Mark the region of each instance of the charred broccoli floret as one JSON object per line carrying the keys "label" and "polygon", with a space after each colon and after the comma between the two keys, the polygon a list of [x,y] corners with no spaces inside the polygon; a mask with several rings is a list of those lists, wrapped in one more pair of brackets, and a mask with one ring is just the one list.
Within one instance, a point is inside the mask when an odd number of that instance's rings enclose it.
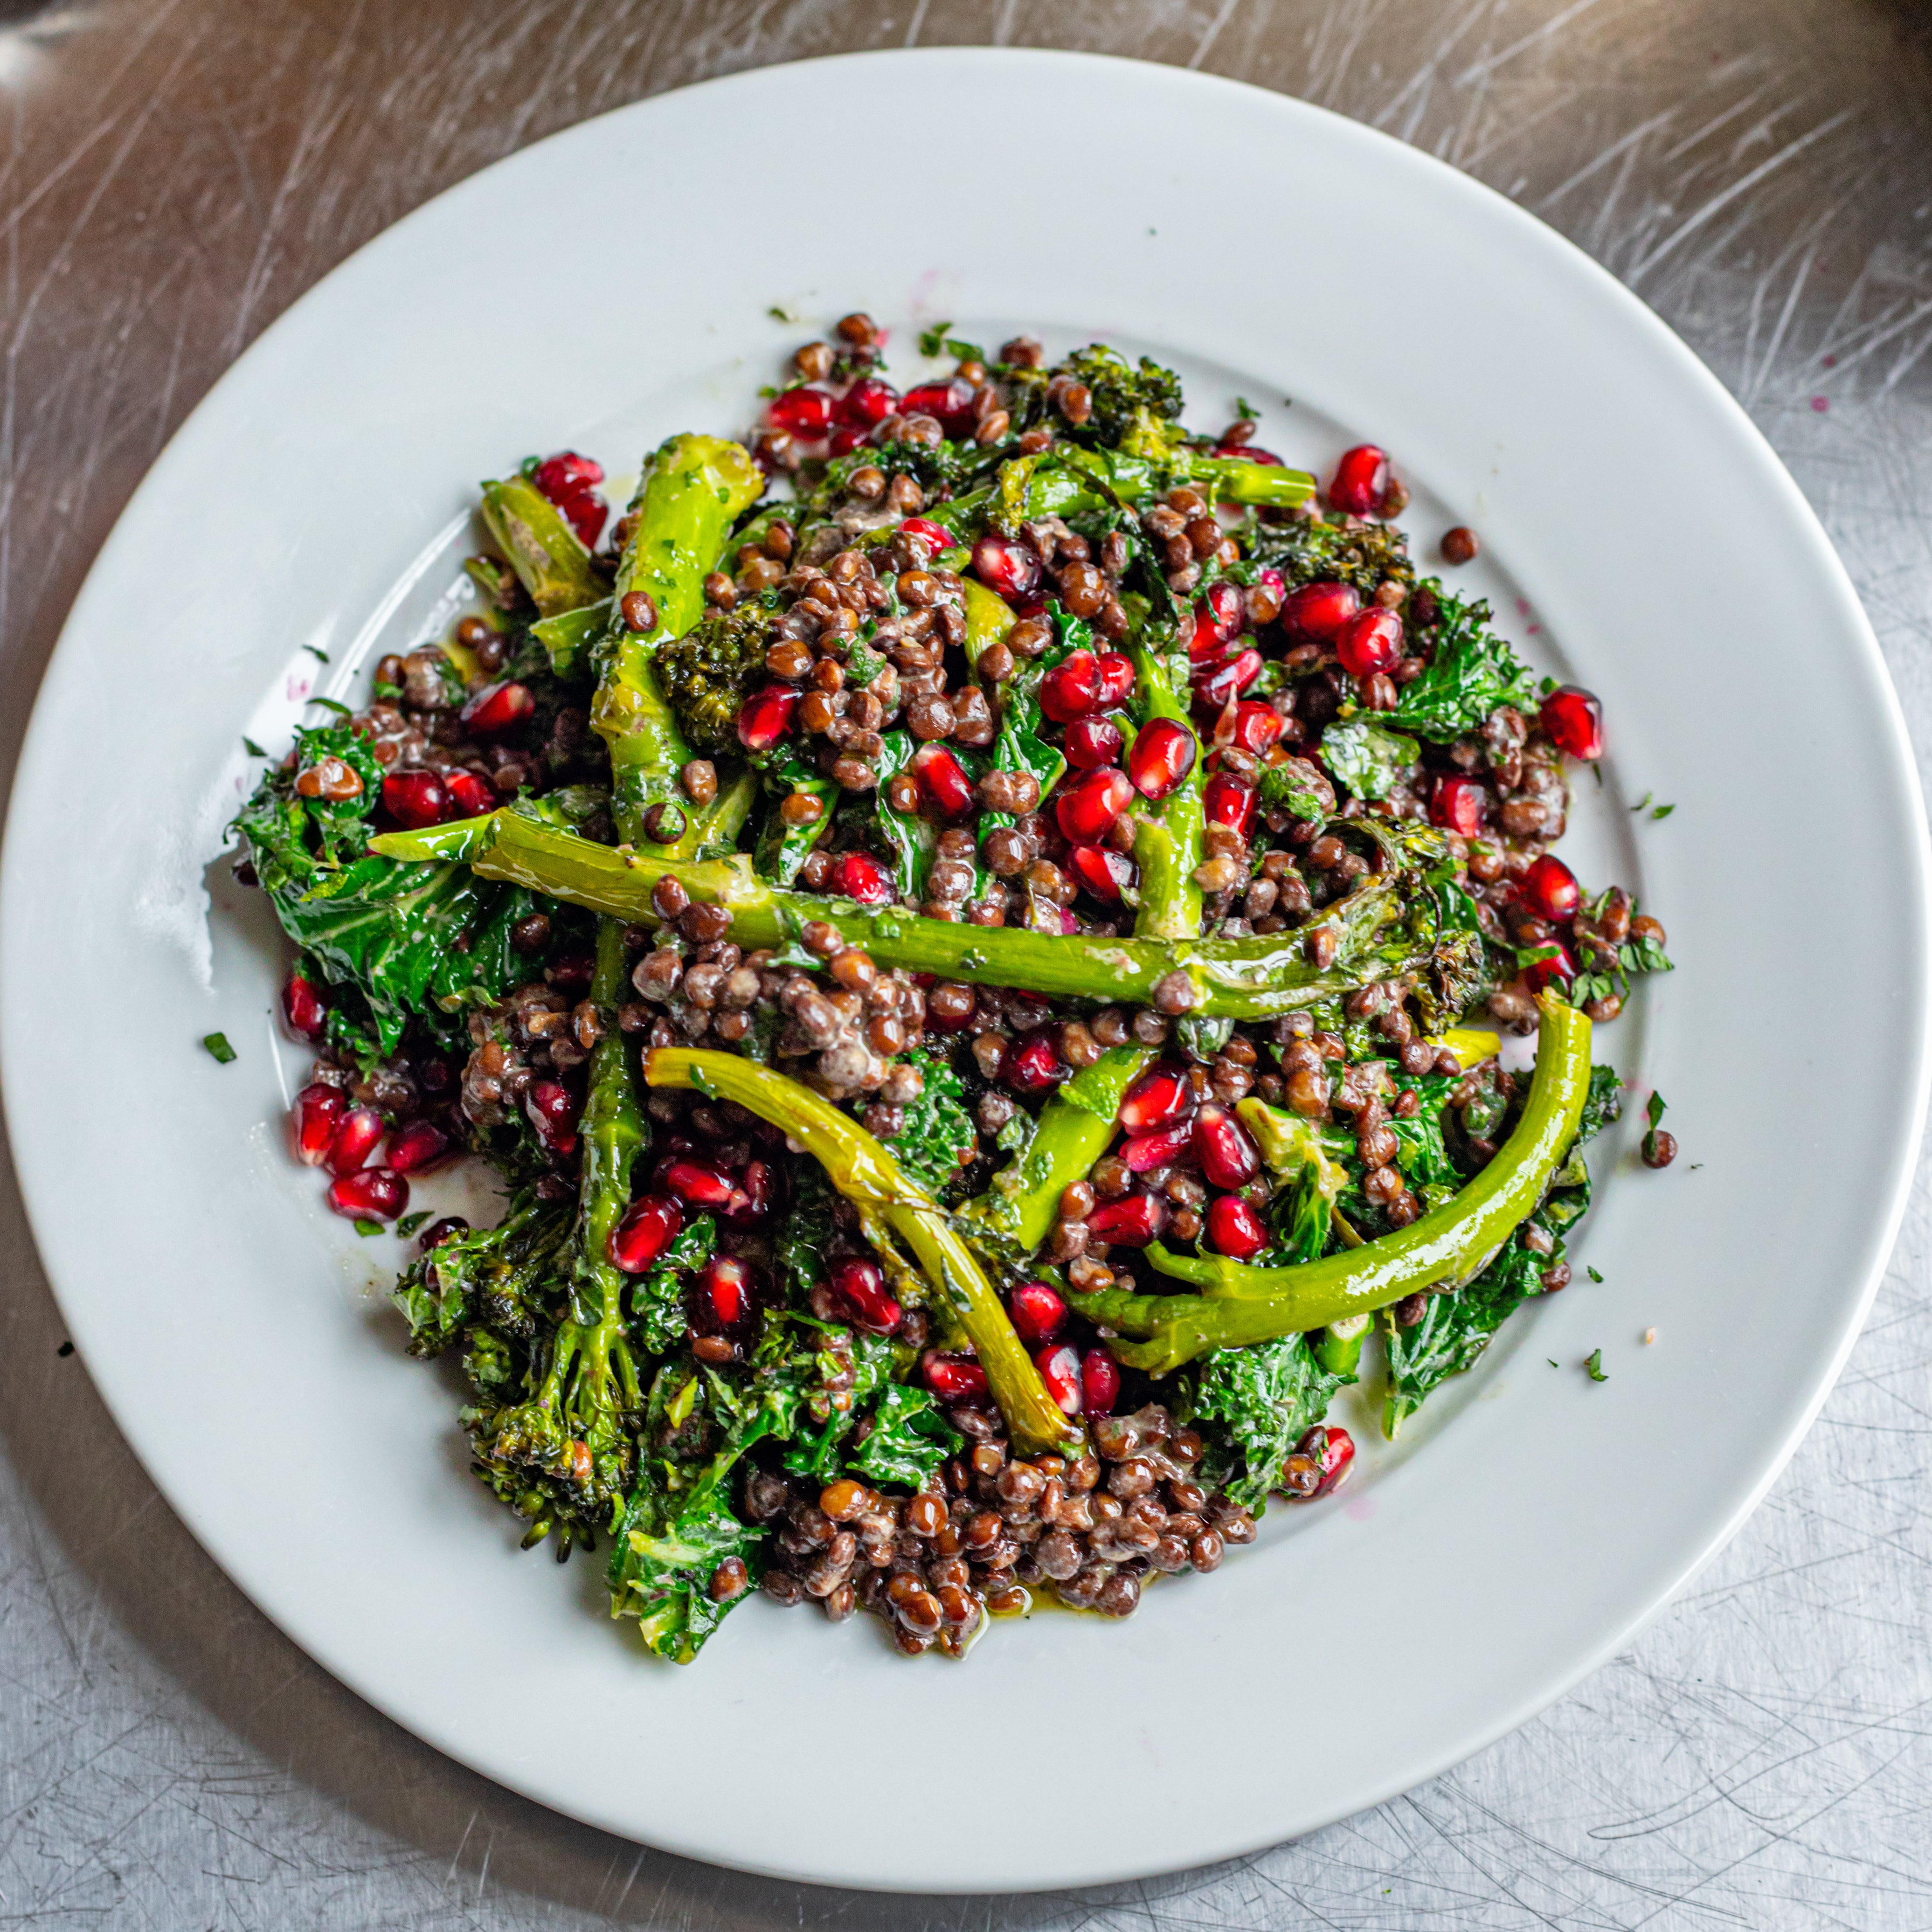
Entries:
{"label": "charred broccoli floret", "polygon": [[1372,596],[1382,582],[1389,578],[1406,586],[1414,582],[1414,568],[1407,554],[1406,535],[1392,524],[1295,517],[1282,522],[1261,525],[1255,536],[1253,561],[1280,570],[1291,588],[1316,580],[1337,580],[1349,584],[1366,598]]}
{"label": "charred broccoli floret", "polygon": [[684,636],[662,641],[654,652],[656,668],[681,728],[693,748],[710,755],[736,748],[735,726],[740,709],[762,678],[775,616],[775,598],[746,599],[729,612],[712,609]]}
{"label": "charred broccoli floret", "polygon": [[1091,414],[1071,432],[1078,440],[1125,449],[1128,453],[1154,458],[1170,453],[1184,438],[1178,422],[1184,403],[1181,381],[1174,372],[1143,356],[1136,369],[1115,350],[1097,343],[1076,351],[1051,373],[1069,376],[1086,386],[1091,397]]}

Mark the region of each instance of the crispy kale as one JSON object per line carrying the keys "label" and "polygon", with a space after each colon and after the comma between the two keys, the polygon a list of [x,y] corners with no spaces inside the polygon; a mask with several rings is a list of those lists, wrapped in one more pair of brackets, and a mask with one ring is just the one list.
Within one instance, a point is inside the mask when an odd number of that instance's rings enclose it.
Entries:
{"label": "crispy kale", "polygon": [[908,1052],[904,1059],[923,1075],[925,1084],[920,1095],[905,1107],[905,1125],[891,1144],[901,1167],[919,1184],[940,1196],[978,1152],[977,1130],[964,1103],[964,1089],[960,1077],[946,1058],[922,1048]]}
{"label": "crispy kale", "polygon": [[1476,730],[1501,705],[1534,710],[1535,682],[1506,642],[1490,627],[1490,612],[1486,602],[1457,599],[1432,585],[1438,614],[1432,625],[1419,628],[1415,642],[1430,658],[1421,674],[1401,689],[1397,706],[1378,720],[1382,726],[1444,742]]}
{"label": "crispy kale", "polygon": [[1322,759],[1334,778],[1357,797],[1366,802],[1387,799],[1417,763],[1420,749],[1415,740],[1385,728],[1363,716],[1330,724],[1324,734],[1321,748]]}
{"label": "crispy kale", "polygon": [[680,638],[666,639],[656,646],[652,659],[667,697],[692,748],[708,755],[736,749],[736,722],[743,701],[764,680],[764,662],[775,615],[775,599],[747,599],[728,612],[710,609],[694,628]]}
{"label": "crispy kale", "polygon": [[391,1297],[410,1327],[410,1352],[423,1358],[436,1357],[459,1338],[483,1328],[507,1343],[527,1344],[544,1318],[542,1293],[571,1228],[570,1208],[544,1203],[526,1192],[519,1196],[496,1228],[468,1230],[446,1240],[410,1264],[399,1278]]}
{"label": "crispy kale", "polygon": [[1304,1335],[1293,1334],[1253,1346],[1214,1351],[1192,1370],[1177,1411],[1201,1432],[1210,1446],[1202,1466],[1210,1479],[1226,1483],[1230,1498],[1247,1509],[1259,1509],[1279,1480],[1282,1463],[1304,1432],[1322,1420],[1336,1391],[1354,1376],[1334,1374],[1322,1366]]}
{"label": "crispy kale", "polygon": [[1255,533],[1252,560],[1258,566],[1271,566],[1281,572],[1291,589],[1312,581],[1334,579],[1348,583],[1367,598],[1385,579],[1406,584],[1414,582],[1414,572],[1407,554],[1406,535],[1393,524],[1362,522],[1339,516],[1329,519],[1300,516],[1259,526]]}

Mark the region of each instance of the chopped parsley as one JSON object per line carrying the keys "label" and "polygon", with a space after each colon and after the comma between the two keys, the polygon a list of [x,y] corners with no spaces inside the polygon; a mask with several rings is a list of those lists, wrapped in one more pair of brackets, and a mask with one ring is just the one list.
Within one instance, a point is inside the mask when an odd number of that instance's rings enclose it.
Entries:
{"label": "chopped parsley", "polygon": [[206,1049],[218,1063],[224,1065],[232,1062],[238,1058],[236,1052],[224,1033],[217,1031],[204,1036],[202,1043]]}
{"label": "chopped parsley", "polygon": [[1592,1381],[1598,1383],[1606,1382],[1609,1378],[1602,1366],[1602,1351],[1600,1346],[1586,1359],[1584,1366]]}

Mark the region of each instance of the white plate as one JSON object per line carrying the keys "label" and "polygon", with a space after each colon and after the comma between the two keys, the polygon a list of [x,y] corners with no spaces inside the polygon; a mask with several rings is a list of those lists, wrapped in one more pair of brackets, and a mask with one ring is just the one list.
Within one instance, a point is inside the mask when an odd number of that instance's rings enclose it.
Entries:
{"label": "white plate", "polygon": [[[1173,70],[1055,54],[948,51],[844,58],[759,72],[655,99],[548,140],[452,190],[369,245],[269,330],[194,413],[132,502],[78,601],[41,694],[13,798],[0,929],[8,1118],[36,1238],[87,1365],[158,1484],[219,1562],[295,1640],[398,1721],[491,1776],[579,1817],[693,1856],[802,1878],[906,1889],[1000,1890],[1114,1879],[1237,1854],[1351,1813],[1436,1772],[1523,1719],[1608,1655],[1738,1523],[1809,1423],[1855,1336],[1895,1230],[1919,1129],[1926,1075],[1926,851],[1920,802],[1894,699],[1850,585],[1792,484],[1742,415],[1674,337],[1587,259],[1507,202],[1406,147],[1291,100]],[[858,304],[896,326],[895,374],[910,373],[909,323],[950,317],[976,339],[1031,322],[1059,350],[1099,335],[1175,358],[1204,426],[1242,393],[1265,409],[1264,442],[1317,467],[1363,435],[1389,446],[1414,489],[1418,548],[1470,520],[1511,576],[1474,572],[1538,666],[1577,675],[1605,698],[1613,752],[1573,844],[1587,877],[1629,879],[1666,922],[1679,967],[1602,1040],[1640,1089],[1663,1088],[1684,1153],[1666,1174],[1635,1168],[1625,1126],[1569,1292],[1532,1310],[1334,1504],[1283,1513],[1215,1577],[1162,1585],[1124,1626],[1061,1616],[996,1629],[963,1667],[892,1658],[872,1628],[748,1606],[689,1670],[651,1663],[600,1614],[597,1570],[518,1554],[512,1524],[469,1478],[446,1378],[405,1358],[379,1292],[394,1244],[357,1240],[284,1152],[279,1110],[302,1070],[269,1021],[280,953],[259,902],[208,866],[249,772],[239,736],[282,742],[311,674],[340,691],[373,647],[419,633],[450,586],[471,484],[529,451],[581,446],[620,470],[663,433],[742,424],[803,329],[767,314],[777,304],[819,326]],[[921,159],[862,158],[920,102],[938,139]],[[810,142],[842,126],[866,132],[817,181]],[[241,1057],[218,1067],[196,1042],[220,1027]],[[1625,809],[1647,790],[1677,807],[1664,822]]]}

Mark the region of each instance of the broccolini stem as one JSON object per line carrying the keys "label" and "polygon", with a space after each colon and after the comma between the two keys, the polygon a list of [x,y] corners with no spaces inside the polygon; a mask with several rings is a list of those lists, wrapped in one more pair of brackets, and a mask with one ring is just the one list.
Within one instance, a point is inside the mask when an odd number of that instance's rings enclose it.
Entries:
{"label": "broccolini stem", "polygon": [[591,650],[609,628],[614,610],[614,601],[607,598],[598,602],[580,606],[543,618],[531,626],[531,633],[544,646],[553,670],[559,677],[573,677],[587,668]]}
{"label": "broccolini stem", "polygon": [[[1133,857],[1138,868],[1141,901],[1133,928],[1136,936],[1151,939],[1195,939],[1200,934],[1203,897],[1192,874],[1202,860],[1204,827],[1203,805],[1206,763],[1197,741],[1195,762],[1186,776],[1156,806],[1136,800]],[[1143,727],[1157,718],[1171,719],[1192,734],[1189,705],[1174,693],[1164,668],[1138,635],[1131,646],[1144,710]]]}
{"label": "broccolini stem", "polygon": [[1082,1431],[1051,1397],[980,1263],[943,1210],[908,1180],[884,1146],[848,1116],[804,1086],[736,1054],[667,1047],[651,1051],[643,1066],[650,1086],[685,1088],[724,1096],[780,1128],[822,1166],[835,1186],[866,1216],[879,1218],[910,1247],[942,1306],[952,1310],[968,1336],[1016,1447],[1027,1454],[1066,1449],[1082,1440]]}
{"label": "broccolini stem", "polygon": [[[688,864],[668,861],[659,853],[608,848],[511,809],[491,815],[487,839],[476,843],[467,825],[439,828],[437,836],[460,832],[478,872],[628,921],[657,922],[650,896],[658,881],[674,873],[693,901],[721,905],[734,913],[738,942],[748,947],[782,946],[811,920],[824,920],[884,966],[1063,997],[1150,1005],[1156,987],[1178,971],[1191,986],[1196,1012],[1242,1020],[1299,1010],[1423,965],[1429,958],[1433,932],[1411,929],[1398,873],[1370,874],[1352,893],[1325,908],[1322,922],[1336,935],[1336,952],[1325,969],[1310,963],[1298,932],[1238,939],[1154,940],[1051,936],[1017,928],[979,928],[936,920],[889,907],[869,914],[851,902],[773,889],[759,880],[745,855]],[[424,856],[416,832],[379,836],[368,849],[389,857]]]}
{"label": "broccolini stem", "polygon": [[487,526],[544,620],[552,618],[603,598],[605,588],[591,567],[590,553],[560,513],[527,478],[518,476],[482,485],[482,514]]}
{"label": "broccolini stem", "polygon": [[1122,1363],[1161,1376],[1210,1350],[1248,1344],[1324,1327],[1388,1305],[1430,1286],[1460,1282],[1478,1271],[1535,1208],[1576,1135],[1589,1085],[1591,1021],[1580,1010],[1546,994],[1541,998],[1538,1059],[1529,1094],[1519,1126],[1487,1167],[1449,1202],[1405,1228],[1348,1252],[1286,1268],[1258,1268],[1219,1257],[1176,1256],[1156,1244],[1145,1252],[1156,1270],[1198,1285],[1199,1293],[1150,1295],[1116,1290],[1069,1295],[1079,1313],[1129,1339],[1112,1344]]}

